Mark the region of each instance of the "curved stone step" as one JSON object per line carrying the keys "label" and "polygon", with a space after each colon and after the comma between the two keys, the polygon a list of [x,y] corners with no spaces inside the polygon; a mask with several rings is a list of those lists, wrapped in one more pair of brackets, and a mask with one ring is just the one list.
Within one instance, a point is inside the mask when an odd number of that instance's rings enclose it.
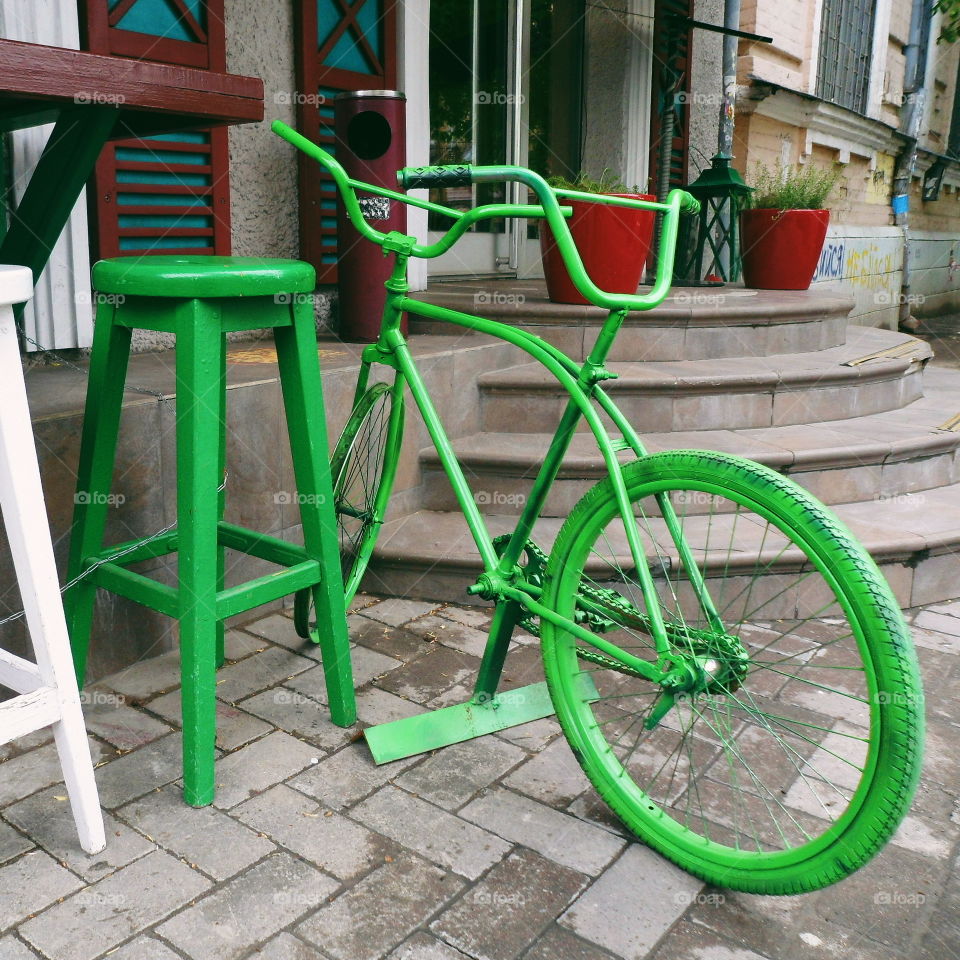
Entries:
{"label": "curved stone step", "polygon": [[[878,562],[901,605],[910,606],[954,598],[960,573],[960,484],[955,484],[883,501],[833,505],[834,511]],[[451,512],[421,511],[404,517],[388,520],[383,528],[365,584],[369,589],[394,595],[435,600],[463,601],[466,589],[481,572],[479,556],[462,515]],[[563,521],[546,517],[537,522],[533,538],[547,553],[550,549]],[[517,517],[491,514],[486,520],[491,537],[512,531]]]}
{"label": "curved stone step", "polygon": [[[610,357],[611,361],[663,361],[758,356],[816,351],[842,344],[853,299],[819,291],[757,291],[731,285],[723,288],[678,287],[653,311],[631,313],[621,329]],[[544,281],[495,279],[433,283],[428,291],[415,294],[413,298],[522,327],[542,337],[578,360],[585,358],[607,313],[596,307],[552,303],[547,299]],[[410,316],[412,333],[463,335],[464,327]]]}
{"label": "curved stone step", "polygon": [[[742,456],[788,474],[826,504],[870,500],[879,502],[960,481],[960,433],[939,429],[949,415],[960,412],[960,379],[951,385],[931,386],[926,396],[901,409],[865,416],[819,423],[738,430],[716,430],[651,433],[641,437],[650,452],[672,449],[716,450]],[[484,432],[461,438],[452,443],[483,513],[519,514],[551,440],[552,435]],[[592,434],[576,434],[544,510],[546,516],[566,516],[590,487],[607,473]],[[456,502],[433,446],[421,451],[424,510],[456,510]]]}
{"label": "curved stone step", "polygon": [[[922,396],[921,370],[932,354],[927,342],[893,331],[851,326],[846,344],[820,351],[738,359],[608,364],[619,378],[605,382],[604,387],[638,431],[649,432],[753,428],[808,423],[870,414],[902,407]],[[568,397],[550,373],[538,364],[531,363],[482,374],[478,379],[481,395],[481,429],[496,432],[540,433],[557,423]],[[892,350],[897,356],[873,356]]]}

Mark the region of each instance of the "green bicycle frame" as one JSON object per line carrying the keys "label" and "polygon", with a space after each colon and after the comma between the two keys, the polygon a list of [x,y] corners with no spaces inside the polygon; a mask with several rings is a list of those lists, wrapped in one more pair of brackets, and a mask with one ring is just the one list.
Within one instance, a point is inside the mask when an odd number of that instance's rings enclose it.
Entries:
{"label": "green bicycle frame", "polygon": [[[390,365],[408,388],[420,412],[480,554],[484,572],[470,592],[499,602],[476,685],[473,702],[486,703],[494,697],[519,607],[557,625],[656,683],[671,672],[633,655],[541,604],[537,590],[523,581],[518,563],[582,417],[593,434],[607,469],[622,517],[632,517],[632,508],[617,454],[626,449],[641,457],[647,453],[638,436],[599,384],[615,376],[603,365],[629,310],[649,310],[661,303],[670,289],[680,213],[698,209],[697,201],[682,190],[673,190],[664,203],[552,190],[538,174],[515,166],[470,167],[472,182],[513,180],[529,186],[541,204],[488,204],[463,212],[350,178],[333,157],[286,125],[275,121],[273,130],[322,164],[334,178],[353,224],[360,233],[396,256],[387,291],[379,339],[364,350],[358,391],[367,383],[371,363]],[[428,319],[446,321],[512,343],[545,367],[569,394],[569,400],[508,544],[499,555],[399,325],[404,312]],[[573,282],[587,299],[609,311],[587,359],[579,365],[543,339],[506,324],[409,298],[406,271],[410,256],[432,258],[444,253],[478,220],[495,217],[539,217],[550,225]],[[597,288],[587,274],[565,221],[570,210],[559,205],[558,196],[659,211],[664,215],[655,282],[646,294],[611,294]],[[397,233],[383,234],[371,227],[362,216],[355,192],[360,189],[445,215],[455,223],[433,244],[419,244],[414,238]],[[652,575],[635,523],[624,522],[627,539],[644,598],[652,639],[661,658],[671,651]],[[665,493],[657,502],[708,619],[720,630],[722,624],[680,530],[674,507]],[[621,437],[614,440],[604,425],[597,408],[610,418]],[[400,182],[418,172],[407,169],[398,174]]]}

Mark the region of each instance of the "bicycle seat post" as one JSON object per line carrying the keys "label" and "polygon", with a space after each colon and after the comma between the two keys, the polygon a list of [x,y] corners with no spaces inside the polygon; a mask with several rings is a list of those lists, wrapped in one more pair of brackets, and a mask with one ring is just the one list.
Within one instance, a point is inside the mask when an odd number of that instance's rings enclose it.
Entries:
{"label": "bicycle seat post", "polygon": [[387,292],[378,344],[383,350],[391,351],[402,338],[400,328],[403,311],[396,305],[396,301],[404,296],[408,290],[407,265],[415,242],[415,238],[396,232],[390,232],[383,241],[383,251],[385,256],[393,254],[394,262],[390,277],[385,281],[384,286]]}

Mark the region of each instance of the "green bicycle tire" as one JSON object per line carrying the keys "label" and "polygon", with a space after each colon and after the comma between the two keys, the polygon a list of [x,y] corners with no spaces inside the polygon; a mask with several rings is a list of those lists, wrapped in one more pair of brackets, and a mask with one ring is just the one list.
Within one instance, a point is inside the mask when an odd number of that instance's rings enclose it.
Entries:
{"label": "green bicycle tire", "polygon": [[[721,887],[765,894],[794,894],[822,888],[858,870],[885,844],[907,812],[919,775],[923,743],[923,700],[915,654],[900,610],[878,568],[837,518],[791,480],[755,463],[719,453],[676,451],[640,458],[623,469],[637,530],[647,530],[646,549],[652,565],[661,564],[656,594],[665,620],[673,626],[677,650],[699,651],[719,676],[735,658],[712,633],[695,631],[710,622],[682,565],[668,555],[666,525],[654,505],[657,492],[669,496],[696,557],[727,634],[739,636],[748,658],[743,679],[678,701],[652,731],[640,726],[630,752],[622,731],[650,715],[660,688],[597,657],[569,632],[542,619],[542,649],[547,682],[563,732],[590,781],[623,823],[646,843],[689,872]],[[638,611],[643,596],[628,583],[632,574],[611,561],[620,517],[611,480],[603,480],[582,498],[559,532],[546,569],[544,603],[567,619],[576,616],[590,585],[615,591],[596,595],[622,641],[635,654],[652,641],[638,627],[638,613],[616,614],[622,606]],[[760,528],[764,530],[751,572],[735,548],[745,537],[756,547]],[[710,550],[711,526],[730,531],[730,545]],[[754,755],[770,766],[775,779],[772,788],[753,769]],[[671,756],[652,773],[668,748],[677,751],[669,785],[664,785]],[[596,684],[592,693],[582,683],[586,672]],[[678,770],[686,770],[686,784],[674,781]],[[811,701],[828,716],[806,711]],[[782,616],[764,619],[763,607]]]}
{"label": "green bicycle tire", "polygon": [[[331,460],[331,476],[340,541],[341,569],[344,585],[345,604],[349,605],[360,586],[375,546],[394,481],[403,433],[403,397],[391,384],[380,382],[369,387],[356,404],[339,438]],[[311,590],[302,590],[295,595],[294,614],[295,627],[300,637],[317,639],[312,616],[313,600]]]}

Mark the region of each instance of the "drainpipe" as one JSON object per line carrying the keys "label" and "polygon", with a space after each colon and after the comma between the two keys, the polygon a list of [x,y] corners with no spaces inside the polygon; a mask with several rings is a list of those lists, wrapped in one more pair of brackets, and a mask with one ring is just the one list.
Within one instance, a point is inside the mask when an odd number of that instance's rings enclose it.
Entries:
{"label": "drainpipe", "polygon": [[[737,69],[738,37],[727,32],[723,38],[722,69],[722,82],[723,90],[718,132],[718,154],[727,159],[733,159],[733,144]],[[741,0],[725,0],[724,25],[725,30],[737,31],[740,27]]]}
{"label": "drainpipe", "polygon": [[932,17],[932,0],[913,0],[909,37],[904,51],[905,61],[903,93],[905,98],[901,116],[900,132],[906,139],[896,163],[891,203],[895,224],[901,228],[903,240],[902,282],[898,313],[898,325],[908,329],[915,329],[920,324],[911,316],[910,305],[911,271],[909,233],[909,193],[917,159],[917,144],[925,97],[924,81],[930,21]]}

